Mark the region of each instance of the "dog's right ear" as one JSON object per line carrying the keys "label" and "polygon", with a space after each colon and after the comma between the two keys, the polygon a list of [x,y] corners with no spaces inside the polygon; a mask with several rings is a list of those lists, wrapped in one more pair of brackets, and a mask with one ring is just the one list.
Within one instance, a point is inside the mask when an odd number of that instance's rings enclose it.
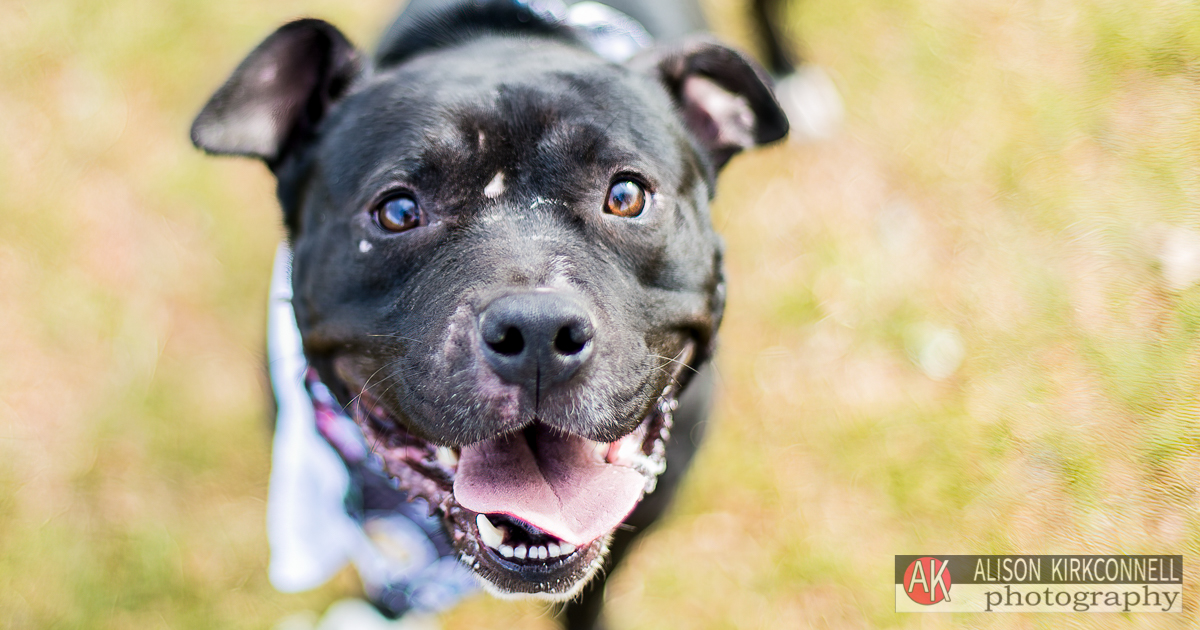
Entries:
{"label": "dog's right ear", "polygon": [[322,20],[304,19],[284,25],[260,44],[237,68],[226,82],[210,99],[191,126],[191,139],[196,146],[212,154],[245,156],[261,158],[272,166],[276,165],[296,143],[310,135],[331,106],[360,74],[361,55],[337,28]]}

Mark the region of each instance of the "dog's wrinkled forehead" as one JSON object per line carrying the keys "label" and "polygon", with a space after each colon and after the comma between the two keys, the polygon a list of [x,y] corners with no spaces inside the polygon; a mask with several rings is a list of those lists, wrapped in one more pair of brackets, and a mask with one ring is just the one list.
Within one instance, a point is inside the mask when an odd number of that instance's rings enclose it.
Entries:
{"label": "dog's wrinkled forehead", "polygon": [[552,193],[571,203],[572,190],[565,184],[609,176],[612,168],[644,173],[668,187],[676,185],[686,160],[687,138],[665,94],[643,75],[606,63],[571,46],[545,41],[534,47],[519,39],[483,39],[472,44],[414,59],[400,67],[378,73],[337,108],[326,123],[317,155],[335,200],[344,202],[397,180],[427,190],[437,190],[444,202],[460,196],[477,196],[478,178],[503,173],[510,191],[536,195]]}

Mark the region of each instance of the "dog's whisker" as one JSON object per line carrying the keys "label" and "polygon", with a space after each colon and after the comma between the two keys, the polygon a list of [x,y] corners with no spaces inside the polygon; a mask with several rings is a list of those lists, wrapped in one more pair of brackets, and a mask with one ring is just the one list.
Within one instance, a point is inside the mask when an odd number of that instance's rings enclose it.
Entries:
{"label": "dog's whisker", "polygon": [[427,343],[417,339],[394,334],[386,334],[378,333],[376,334],[367,334],[366,337],[375,338],[385,338],[398,339],[404,341],[408,341],[419,345],[423,347],[429,347]]}
{"label": "dog's whisker", "polygon": [[[391,361],[386,362],[373,372],[365,381],[362,387],[362,390],[355,398],[368,391],[370,387],[372,379],[382,371],[402,363],[405,359],[405,357],[399,357]],[[385,375],[384,380],[388,377]]]}
{"label": "dog's whisker", "polygon": [[682,358],[687,352],[687,348],[678,354],[675,358],[670,358],[665,356],[654,354],[653,357],[661,359],[665,361],[669,364],[673,363],[679,365],[683,369],[691,370],[694,373],[698,373],[697,369],[682,360]]}

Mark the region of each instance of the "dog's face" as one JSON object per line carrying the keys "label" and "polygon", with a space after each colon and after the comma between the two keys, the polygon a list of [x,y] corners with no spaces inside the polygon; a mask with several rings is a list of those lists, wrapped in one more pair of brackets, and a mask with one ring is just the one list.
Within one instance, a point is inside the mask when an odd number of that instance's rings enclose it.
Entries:
{"label": "dog's face", "polygon": [[440,510],[462,559],[497,592],[569,598],[601,564],[608,538],[660,474],[675,396],[697,365],[707,358],[723,307],[720,247],[706,210],[715,170],[738,149],[782,136],[787,124],[755,68],[730,50],[707,42],[614,65],[560,38],[487,35],[425,52],[388,67],[366,68],[341,35],[323,22],[305,21],[282,28],[250,56],[202,113],[192,133],[197,144],[213,152],[257,155],[277,174],[293,251],[294,306],[307,358],[360,426],[402,489]]}

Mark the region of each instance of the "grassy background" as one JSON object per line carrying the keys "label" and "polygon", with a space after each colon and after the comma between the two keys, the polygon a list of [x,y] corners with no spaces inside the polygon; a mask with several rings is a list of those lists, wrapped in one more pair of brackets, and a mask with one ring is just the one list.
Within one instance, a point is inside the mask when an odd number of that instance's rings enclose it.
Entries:
{"label": "grassy background", "polygon": [[[723,393],[714,427],[677,509],[610,582],[610,612],[617,628],[1186,627],[1196,615],[1200,496],[1200,5],[1176,0],[802,0],[787,16],[810,58],[827,68],[847,99],[847,124],[832,141],[779,146],[737,159],[725,173],[715,212],[729,249],[731,296],[720,361]],[[302,15],[325,16],[359,42],[371,44],[395,10],[391,1],[0,0],[0,465],[0,628],[267,628],[296,611],[318,610],[357,588],[349,573],[314,594],[281,596],[267,584],[264,518],[269,446],[260,369],[269,260],[281,235],[271,180],[260,164],[201,158],[185,140],[190,118],[246,52],[280,22]],[[898,615],[893,612],[892,555],[922,553],[1183,553],[1187,564],[1185,615]],[[477,597],[443,618],[446,628],[552,627],[542,607]],[[725,38],[751,45],[741,1],[708,5]]]}

